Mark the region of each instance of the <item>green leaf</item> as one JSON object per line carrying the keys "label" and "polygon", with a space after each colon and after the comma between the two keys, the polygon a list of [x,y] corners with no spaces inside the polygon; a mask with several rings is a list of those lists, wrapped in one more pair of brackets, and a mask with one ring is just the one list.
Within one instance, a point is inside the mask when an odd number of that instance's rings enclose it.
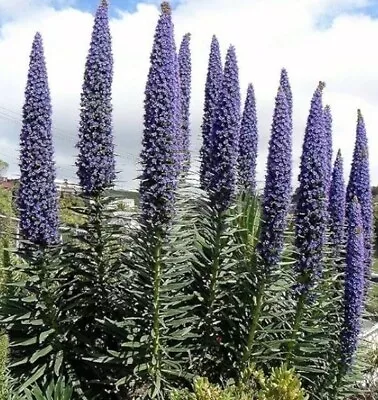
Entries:
{"label": "green leaf", "polygon": [[40,358],[45,356],[50,353],[53,349],[53,347],[52,345],[48,345],[48,346],[35,352],[30,359],[30,363],[32,363],[32,364]]}
{"label": "green leaf", "polygon": [[54,363],[54,372],[56,376],[59,376],[60,371],[63,361],[64,354],[62,349],[56,355]]}
{"label": "green leaf", "polygon": [[50,329],[41,333],[39,338],[39,342],[42,343],[53,333],[55,332],[55,329]]}
{"label": "green leaf", "polygon": [[21,392],[26,388],[30,386],[38,380],[38,379],[42,377],[46,370],[47,365],[45,364],[38,369],[33,374],[25,383],[23,383],[19,390]]}

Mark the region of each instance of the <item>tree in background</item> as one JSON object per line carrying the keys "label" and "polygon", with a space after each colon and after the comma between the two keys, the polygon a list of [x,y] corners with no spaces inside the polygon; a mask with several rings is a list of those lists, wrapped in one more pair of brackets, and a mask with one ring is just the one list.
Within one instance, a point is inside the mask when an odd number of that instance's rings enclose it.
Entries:
{"label": "tree in background", "polygon": [[84,200],[79,196],[74,194],[68,193],[62,193],[59,200],[60,210],[60,220],[63,225],[68,225],[73,226],[79,225],[83,223],[85,219],[85,217],[74,211],[78,207],[84,207]]}
{"label": "tree in background", "polygon": [[3,160],[0,160],[0,177],[4,177],[6,174],[9,164]]}

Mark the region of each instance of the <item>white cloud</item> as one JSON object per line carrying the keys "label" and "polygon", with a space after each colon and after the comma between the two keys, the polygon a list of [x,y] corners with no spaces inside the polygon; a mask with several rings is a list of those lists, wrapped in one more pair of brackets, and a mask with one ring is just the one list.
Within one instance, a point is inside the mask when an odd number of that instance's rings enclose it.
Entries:
{"label": "white cloud", "polygon": [[[294,152],[297,160],[300,155],[303,134],[311,97],[319,80],[326,80],[325,100],[332,106],[334,121],[334,149],[341,147],[346,159],[348,173],[355,137],[356,109],[361,108],[364,114],[369,135],[373,183],[378,185],[378,159],[373,155],[378,146],[378,115],[375,111],[378,106],[378,58],[372,50],[372,44],[378,40],[378,21],[363,15],[363,8],[371,3],[367,0],[232,0],[186,0],[174,11],[177,45],[185,32],[192,32],[193,66],[193,89],[192,112],[193,149],[198,152],[203,101],[203,94],[210,40],[214,32],[220,39],[223,57],[230,42],[236,46],[239,61],[243,100],[248,82],[253,82],[256,91],[261,141],[259,163],[259,178],[263,179],[272,112],[281,66],[288,69],[294,93],[294,109],[295,129]],[[18,119],[21,111],[30,47],[35,30],[39,30],[44,38],[54,112],[57,158],[61,177],[73,177],[74,147],[78,119],[79,99],[85,60],[89,44],[93,18],[90,14],[72,8],[54,9],[50,0],[0,0],[0,11],[8,18],[1,28],[0,47],[0,128],[2,135],[0,142],[0,156],[13,165],[11,172],[17,171],[17,156],[16,149],[19,131]],[[114,124],[119,161],[120,179],[124,186],[137,186],[132,181],[136,176],[135,161],[140,149],[143,109],[143,95],[154,31],[158,15],[157,7],[140,3],[135,13],[121,12],[118,18],[111,21],[115,59],[114,94]]]}

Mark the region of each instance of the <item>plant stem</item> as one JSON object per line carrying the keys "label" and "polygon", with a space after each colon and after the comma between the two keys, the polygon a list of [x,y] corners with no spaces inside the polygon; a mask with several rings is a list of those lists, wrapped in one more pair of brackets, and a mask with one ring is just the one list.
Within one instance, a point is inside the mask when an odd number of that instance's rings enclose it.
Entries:
{"label": "plant stem", "polygon": [[103,232],[103,209],[101,201],[101,195],[99,194],[95,196],[93,221],[95,236],[94,241],[95,245],[96,263],[98,267],[98,275],[97,277],[99,285],[102,291],[101,295],[105,296],[105,291],[103,287],[104,278],[105,272],[104,253]]}
{"label": "plant stem", "polygon": [[222,218],[222,213],[218,213],[216,220],[216,233],[214,245],[214,255],[212,264],[211,269],[211,273],[209,293],[208,308],[208,315],[211,315],[215,298],[216,292],[216,288],[218,280],[218,275],[220,264],[220,258],[221,236],[223,227]]}
{"label": "plant stem", "polygon": [[152,370],[154,377],[160,374],[161,364],[161,356],[160,333],[160,296],[161,274],[161,258],[162,242],[160,237],[158,237],[154,250],[153,285],[153,359],[155,363]]}
{"label": "plant stem", "polygon": [[294,348],[296,343],[296,337],[300,327],[300,325],[304,311],[305,301],[307,297],[307,293],[306,292],[302,292],[299,298],[297,303],[296,310],[295,318],[293,328],[290,337],[290,342],[289,340],[287,351],[288,349],[286,360],[286,366],[289,367],[289,365],[292,359],[293,353]]}
{"label": "plant stem", "polygon": [[252,315],[252,319],[249,331],[248,337],[247,346],[242,357],[242,365],[244,365],[249,359],[251,355],[252,350],[257,329],[258,323],[260,317],[265,291],[265,283],[263,280],[258,286],[258,290],[256,296],[256,305],[253,311]]}
{"label": "plant stem", "polygon": [[51,295],[51,290],[54,286],[54,282],[51,281],[51,277],[47,267],[51,261],[49,252],[47,246],[40,245],[38,249],[40,253],[36,262],[37,267],[40,281],[41,285],[41,297],[46,306],[45,314],[47,322],[47,326],[54,329],[57,333],[58,327],[56,319],[55,306],[54,298]]}

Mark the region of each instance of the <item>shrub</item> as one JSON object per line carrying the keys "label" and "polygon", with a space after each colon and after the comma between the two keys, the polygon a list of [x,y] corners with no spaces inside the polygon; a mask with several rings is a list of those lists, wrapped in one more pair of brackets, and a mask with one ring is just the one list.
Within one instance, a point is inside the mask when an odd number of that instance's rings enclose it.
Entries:
{"label": "shrub", "polygon": [[305,400],[309,398],[304,392],[301,386],[301,383],[298,377],[293,370],[288,370],[283,367],[279,367],[281,368],[273,369],[272,374],[266,382],[265,386],[259,398],[259,399],[264,400]]}
{"label": "shrub", "polygon": [[307,400],[308,398],[301,386],[300,378],[295,374],[294,370],[290,370],[285,367],[274,368],[270,376],[266,378],[261,370],[257,370],[253,367],[249,367],[245,372],[242,382],[236,385],[232,384],[227,385],[224,389],[217,385],[211,384],[207,378],[199,378],[195,379],[192,393],[188,390],[172,391],[170,398],[172,400]]}
{"label": "shrub", "polygon": [[8,362],[8,353],[9,341],[7,335],[1,332],[0,341],[0,400],[8,400],[9,390],[9,380],[7,368]]}
{"label": "shrub", "polygon": [[25,389],[24,393],[18,394],[12,394],[5,400],[71,400],[72,398],[73,390],[72,385],[68,384],[64,379],[58,378],[55,382],[53,379],[44,391],[37,385],[30,389]]}

